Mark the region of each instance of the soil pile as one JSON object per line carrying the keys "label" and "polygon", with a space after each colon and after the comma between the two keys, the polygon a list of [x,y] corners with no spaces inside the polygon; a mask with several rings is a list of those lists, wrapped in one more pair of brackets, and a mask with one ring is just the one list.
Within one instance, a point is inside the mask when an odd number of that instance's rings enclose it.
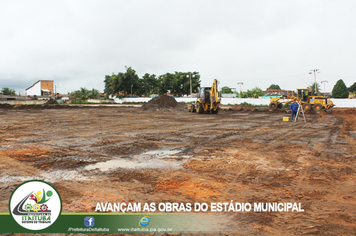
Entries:
{"label": "soil pile", "polygon": [[44,105],[59,105],[57,101],[53,99],[48,100],[45,104],[44,102]]}
{"label": "soil pile", "polygon": [[161,96],[153,98],[148,102],[144,104],[143,103],[142,109],[145,110],[153,110],[171,108],[176,108],[178,105],[178,103],[175,99],[175,98],[165,95],[161,95]]}
{"label": "soil pile", "polygon": [[328,113],[328,114],[341,115],[356,115],[356,109],[352,108],[335,108],[327,110],[322,110],[324,111]]}
{"label": "soil pile", "polygon": [[0,103],[0,108],[11,108],[13,107],[9,104],[5,103]]}

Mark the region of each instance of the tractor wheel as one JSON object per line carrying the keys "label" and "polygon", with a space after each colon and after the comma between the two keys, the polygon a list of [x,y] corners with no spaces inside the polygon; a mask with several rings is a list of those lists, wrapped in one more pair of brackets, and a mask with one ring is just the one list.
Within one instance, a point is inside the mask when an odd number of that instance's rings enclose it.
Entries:
{"label": "tractor wheel", "polygon": [[198,103],[196,109],[197,113],[198,113],[202,114],[204,111],[203,107],[201,103]]}
{"label": "tractor wheel", "polygon": [[277,107],[278,109],[282,109],[283,105],[282,103],[278,103]]}
{"label": "tractor wheel", "polygon": [[269,109],[274,110],[275,110],[279,107],[278,106],[277,102],[271,102],[269,105]]}
{"label": "tractor wheel", "polygon": [[324,107],[320,104],[315,104],[314,106],[314,110],[317,111],[321,111],[323,108]]}
{"label": "tractor wheel", "polygon": [[308,103],[304,103],[303,106],[304,111],[309,111],[311,109],[311,105]]}

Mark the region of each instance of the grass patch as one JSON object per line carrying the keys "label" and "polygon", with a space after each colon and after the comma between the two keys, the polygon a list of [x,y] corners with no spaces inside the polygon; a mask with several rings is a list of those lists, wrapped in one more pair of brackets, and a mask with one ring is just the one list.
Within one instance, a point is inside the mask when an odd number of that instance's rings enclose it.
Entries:
{"label": "grass patch", "polygon": [[261,104],[257,105],[259,104],[252,104],[245,102],[239,104],[242,105],[250,106],[259,107],[268,107],[268,105]]}
{"label": "grass patch", "polygon": [[74,99],[76,100],[72,100],[71,99],[70,104],[90,104],[88,103],[90,102],[79,99]]}

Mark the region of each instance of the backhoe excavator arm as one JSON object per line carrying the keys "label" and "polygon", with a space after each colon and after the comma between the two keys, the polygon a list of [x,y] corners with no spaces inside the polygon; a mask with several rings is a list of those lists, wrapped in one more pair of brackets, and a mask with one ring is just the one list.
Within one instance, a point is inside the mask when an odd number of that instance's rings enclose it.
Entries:
{"label": "backhoe excavator arm", "polygon": [[217,81],[218,83],[217,79],[214,79],[214,81],[210,91],[211,103],[218,102],[218,96],[217,85]]}

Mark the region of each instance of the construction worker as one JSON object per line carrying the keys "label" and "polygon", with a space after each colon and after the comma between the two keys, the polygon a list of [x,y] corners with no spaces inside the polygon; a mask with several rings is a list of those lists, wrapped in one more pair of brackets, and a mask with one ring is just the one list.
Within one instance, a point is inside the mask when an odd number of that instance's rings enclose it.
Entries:
{"label": "construction worker", "polygon": [[291,114],[291,120],[289,121],[293,121],[293,119],[297,114],[298,108],[299,106],[297,102],[296,103],[296,99],[294,99],[293,104],[292,102],[290,106]]}

